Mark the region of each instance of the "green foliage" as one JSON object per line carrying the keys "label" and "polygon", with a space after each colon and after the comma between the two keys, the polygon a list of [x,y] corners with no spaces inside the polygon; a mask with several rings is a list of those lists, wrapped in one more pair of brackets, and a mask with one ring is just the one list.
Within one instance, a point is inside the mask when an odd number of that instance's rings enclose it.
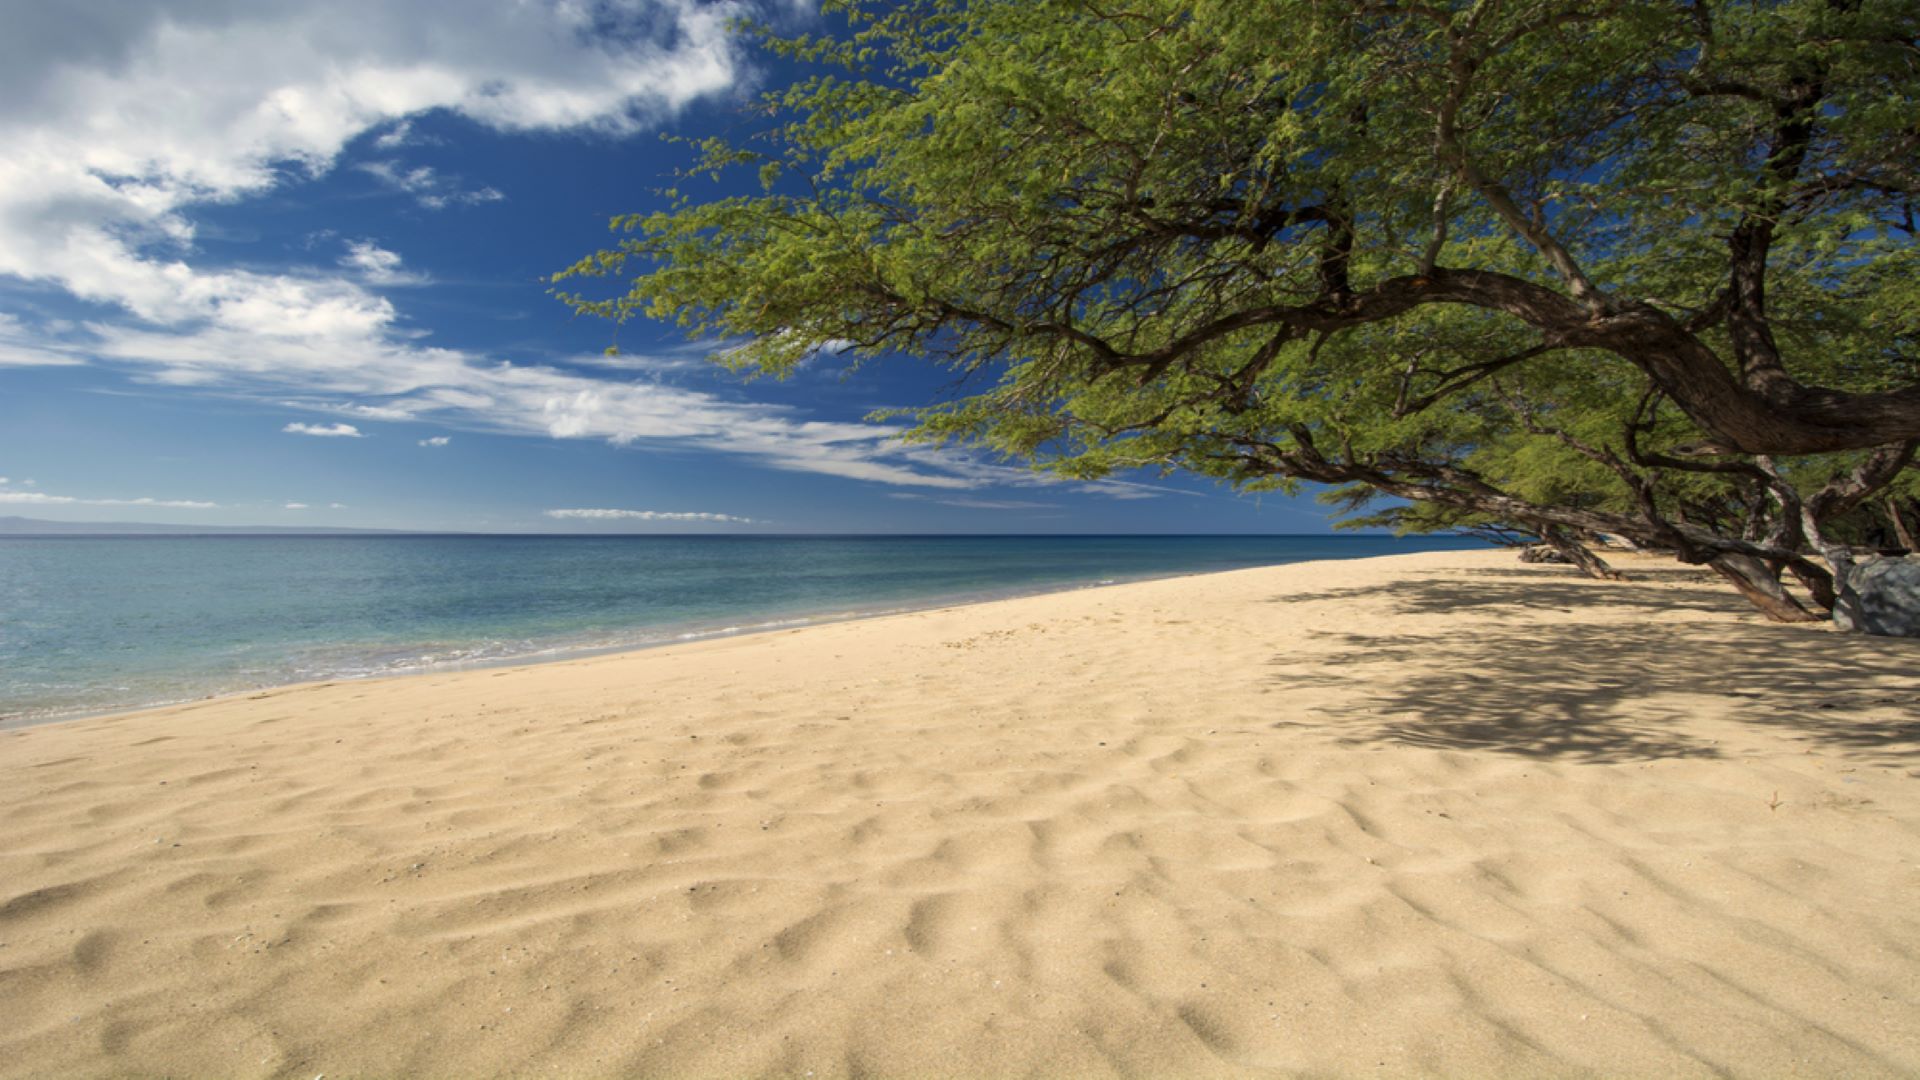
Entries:
{"label": "green foliage", "polygon": [[[690,176],[755,169],[762,194],[679,202],[669,212],[615,219],[623,239],[557,276],[592,291],[594,278],[620,278],[616,292],[562,294],[581,312],[671,320],[696,336],[746,342],[726,362],[781,375],[829,342],[853,342],[855,356],[915,355],[970,373],[970,394],[914,412],[917,439],[966,441],[1079,478],[1139,467],[1191,470],[1252,491],[1338,478],[1325,460],[1363,478],[1330,498],[1360,512],[1388,479],[1456,484],[1460,474],[1527,504],[1633,513],[1644,499],[1606,459],[1711,437],[1659,364],[1536,314],[1545,295],[1588,304],[1593,317],[1652,312],[1738,372],[1751,366],[1725,315],[1731,234],[1764,228],[1765,321],[1791,379],[1840,393],[1886,392],[1920,382],[1920,253],[1915,244],[1911,194],[1920,183],[1920,16],[1911,0],[1446,0],[1434,5],[1277,0],[932,0],[886,5],[848,0],[827,5],[848,22],[844,36],[783,39],[761,30],[767,48],[822,72],[764,98],[773,128],[749,147],[703,143]],[[1750,477],[1639,467],[1661,506],[1734,520],[1756,501]],[[1443,501],[1390,508],[1364,520],[1423,530],[1482,523],[1499,515]],[[1782,462],[1816,485],[1859,455]],[[1457,284],[1468,270],[1517,284],[1498,296]]]}

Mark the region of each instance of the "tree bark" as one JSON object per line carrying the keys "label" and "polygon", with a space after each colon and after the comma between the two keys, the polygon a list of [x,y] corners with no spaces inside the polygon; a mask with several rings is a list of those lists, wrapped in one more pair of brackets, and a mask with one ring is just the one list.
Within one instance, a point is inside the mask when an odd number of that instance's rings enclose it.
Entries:
{"label": "tree bark", "polygon": [[1889,496],[1886,501],[1888,513],[1897,542],[1908,551],[1916,550],[1915,540],[1902,517],[1896,496]]}
{"label": "tree bark", "polygon": [[1543,531],[1541,538],[1589,577],[1599,580],[1627,580],[1627,575],[1616,570],[1597,554],[1578,536],[1570,530],[1559,528],[1550,528]]}
{"label": "tree bark", "polygon": [[1814,604],[1831,611],[1837,602],[1836,581],[1831,573],[1813,573],[1814,568],[1791,564],[1784,568],[1796,578],[1808,591]]}
{"label": "tree bark", "polygon": [[1802,455],[1869,448],[1920,440],[1920,384],[1878,393],[1853,393],[1799,383],[1782,371],[1759,370],[1746,382],[1701,337],[1668,314],[1647,304],[1630,301],[1600,315],[1552,287],[1499,271],[1436,267],[1428,274],[1395,276],[1350,294],[1318,297],[1304,304],[1260,304],[1220,313],[1150,351],[1131,351],[1066,319],[1016,323],[974,304],[939,298],[917,302],[883,282],[866,283],[864,291],[891,309],[881,321],[912,320],[927,334],[959,321],[1006,332],[1010,337],[1037,337],[1066,341],[1086,351],[1087,362],[1099,374],[1143,368],[1148,380],[1212,342],[1249,328],[1283,326],[1301,334],[1332,334],[1389,321],[1426,305],[1463,305],[1510,316],[1541,332],[1549,350],[1586,347],[1609,352],[1642,371],[1694,422],[1715,436],[1714,448],[1722,452]]}
{"label": "tree bark", "polygon": [[1788,623],[1823,621],[1824,616],[1808,610],[1786,592],[1779,582],[1758,559],[1738,553],[1721,553],[1708,563],[1726,579],[1757,609],[1774,621]]}

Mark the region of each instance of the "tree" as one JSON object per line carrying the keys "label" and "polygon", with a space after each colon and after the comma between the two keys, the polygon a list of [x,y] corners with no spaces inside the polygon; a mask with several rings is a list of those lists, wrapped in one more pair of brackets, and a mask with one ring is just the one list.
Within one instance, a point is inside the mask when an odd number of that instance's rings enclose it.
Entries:
{"label": "tree", "polygon": [[[778,374],[828,342],[853,342],[857,354],[914,353],[967,372],[974,392],[918,413],[920,436],[974,440],[1078,476],[1136,465],[1190,467],[1252,489],[1303,480],[1360,485],[1459,517],[1517,525],[1570,541],[1599,532],[1639,536],[1720,570],[1759,603],[1784,568],[1831,592],[1805,550],[1826,541],[1813,507],[1835,521],[1902,477],[1920,437],[1920,259],[1912,204],[1920,181],[1920,11],[1911,0],[1380,0],[930,0],[881,6],[849,0],[841,38],[765,38],[768,48],[827,70],[766,99],[769,129],[747,145],[705,143],[695,172],[757,167],[763,194],[679,202],[668,212],[615,219],[625,238],[562,275],[626,277],[619,296],[567,295],[580,311],[676,319],[693,334],[748,339],[730,361]],[[1682,491],[1742,491],[1751,526],[1730,532],[1675,513]]]}

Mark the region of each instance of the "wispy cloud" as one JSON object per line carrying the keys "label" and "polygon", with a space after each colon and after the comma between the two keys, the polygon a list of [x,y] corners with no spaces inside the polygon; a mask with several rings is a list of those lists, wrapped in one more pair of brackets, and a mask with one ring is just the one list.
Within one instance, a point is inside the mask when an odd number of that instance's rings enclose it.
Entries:
{"label": "wispy cloud", "polygon": [[0,476],[0,504],[23,506],[78,506],[137,507],[183,509],[216,509],[219,504],[209,501],[153,498],[149,497],[127,498],[95,498],[60,495],[37,491],[23,491],[3,488],[10,481]]}
{"label": "wispy cloud", "polygon": [[741,524],[754,524],[754,519],[726,514],[705,512],[672,512],[645,510],[589,508],[585,509],[553,509],[545,511],[546,516],[558,519],[605,520],[631,520],[655,522],[695,522]]}
{"label": "wispy cloud", "polygon": [[293,400],[283,399],[275,403],[284,407],[382,421],[408,421],[418,419],[418,411],[404,400],[397,400],[375,405],[352,402],[336,402],[309,400]]}
{"label": "wispy cloud", "polygon": [[1057,508],[1055,504],[1035,501],[990,499],[959,496],[932,496],[907,492],[890,493],[893,498],[920,501],[962,508],[988,510],[1028,510]]}
{"label": "wispy cloud", "polygon": [[[901,443],[900,428],[870,423],[809,420],[789,407],[727,399],[708,392],[658,383],[616,381],[551,367],[508,364],[457,350],[425,347],[390,330],[392,311],[383,300],[369,299],[306,312],[315,329],[311,335],[270,337],[240,328],[201,326],[175,331],[96,325],[93,351],[114,362],[138,365],[159,381],[251,395],[338,415],[420,420],[490,432],[598,439],[621,445],[669,445],[751,457],[765,466],[899,486],[962,490],[998,485],[1049,486],[1064,483],[1057,478],[992,463],[953,450]],[[1089,491],[1132,496],[1138,489],[1104,482],[1076,487]]]}
{"label": "wispy cloud", "polygon": [[490,186],[473,189],[466,188],[456,179],[448,177],[427,166],[408,167],[392,160],[376,160],[362,163],[357,167],[390,188],[411,195],[420,206],[432,210],[441,210],[454,205],[474,206],[505,200],[504,193]]}
{"label": "wispy cloud", "polygon": [[396,253],[382,248],[370,241],[349,241],[347,254],[340,259],[340,265],[354,271],[365,281],[374,285],[396,286],[425,284],[428,279],[423,275],[402,269],[403,258]]}
{"label": "wispy cloud", "polygon": [[50,336],[46,330],[27,326],[16,315],[0,312],[0,367],[19,366],[74,366],[86,363],[84,356]]}
{"label": "wispy cloud", "polygon": [[284,509],[289,510],[305,510],[310,508],[309,504],[297,502],[289,502],[284,504]]}
{"label": "wispy cloud", "polygon": [[299,422],[291,422],[281,429],[285,433],[317,437],[342,437],[359,438],[364,436],[354,425],[343,423],[336,423],[329,425],[318,425]]}
{"label": "wispy cloud", "polygon": [[399,122],[373,139],[372,144],[375,148],[385,151],[392,151],[407,146],[437,143],[441,140],[416,133],[411,118]]}
{"label": "wispy cloud", "polygon": [[697,344],[668,352],[642,354],[623,352],[586,355],[569,358],[568,362],[575,366],[654,375],[695,371],[711,371],[714,365],[709,358],[710,350]]}
{"label": "wispy cloud", "polygon": [[[485,432],[610,441],[616,445],[671,446],[749,457],[767,468],[828,475],[891,486],[960,491],[999,487],[1041,488],[1129,499],[1188,491],[1126,481],[1081,482],[990,461],[965,451],[902,442],[900,427],[873,423],[810,420],[794,408],[740,400],[656,381],[619,381],[555,367],[504,363],[460,350],[426,347],[392,329],[393,311],[384,301],[364,294],[285,313],[305,316],[311,334],[266,336],[246,328],[202,325],[174,331],[94,325],[91,350],[106,361],[134,366],[156,381],[272,400],[282,405],[355,418],[422,421]],[[301,433],[360,434],[354,424],[298,424]]]}
{"label": "wispy cloud", "polygon": [[450,436],[436,436],[419,440],[418,445],[422,447],[438,448],[447,446],[452,441]]}

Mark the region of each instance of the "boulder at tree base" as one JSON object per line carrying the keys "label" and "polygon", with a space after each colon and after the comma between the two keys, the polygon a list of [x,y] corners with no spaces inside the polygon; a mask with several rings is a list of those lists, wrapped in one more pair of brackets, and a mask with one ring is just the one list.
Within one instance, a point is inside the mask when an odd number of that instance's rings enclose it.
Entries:
{"label": "boulder at tree base", "polygon": [[1859,562],[1846,576],[1846,586],[1833,612],[1834,623],[1842,629],[1883,636],[1920,637],[1920,561],[1912,558],[1872,558]]}

